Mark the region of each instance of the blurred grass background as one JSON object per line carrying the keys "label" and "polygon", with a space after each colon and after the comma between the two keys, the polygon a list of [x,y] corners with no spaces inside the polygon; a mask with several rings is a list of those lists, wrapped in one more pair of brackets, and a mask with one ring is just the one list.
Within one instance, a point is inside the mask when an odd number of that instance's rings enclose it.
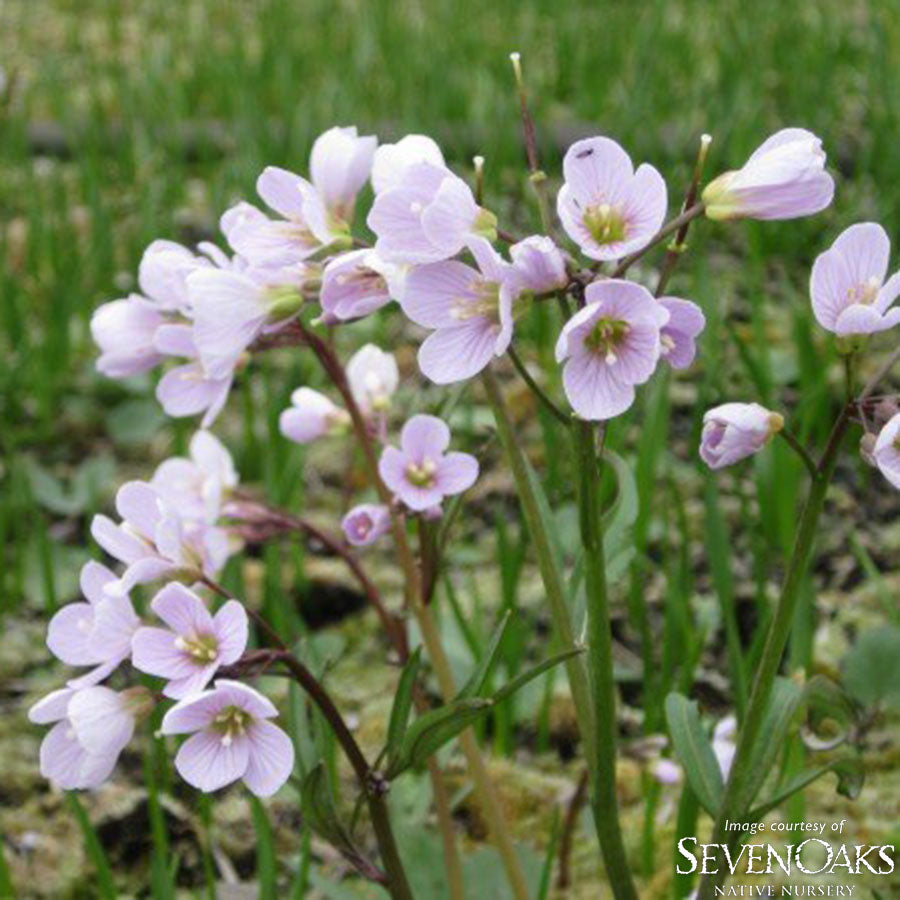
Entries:
{"label": "blurred grass background", "polygon": [[[87,524],[125,477],[147,477],[158,458],[183,449],[195,422],[166,420],[152,396],[152,378],[117,384],[96,375],[88,322],[98,304],[131,291],[141,252],[157,236],[191,243],[215,235],[217,216],[236,199],[254,199],[254,178],[267,163],[305,172],[310,142],[332,124],[352,124],[387,141],[412,131],[435,135],[456,169],[465,173],[475,152],[487,157],[486,203],[517,233],[535,229],[537,218],[527,184],[509,52],[521,51],[544,166],[555,180],[566,144],[582,134],[607,133],[666,176],[675,212],[702,132],[715,136],[707,174],[738,165],[768,134],[787,125],[803,125],[822,136],[839,186],[834,207],[813,219],[778,224],[696,227],[671,289],[702,304],[709,321],[697,366],[687,375],[653,384],[609,436],[635,469],[642,506],[635,525],[637,552],[621,579],[621,640],[647,663],[641,688],[622,687],[626,702],[643,708],[639,731],[659,730],[662,697],[674,683],[688,690],[705,651],[730,680],[705,691],[722,707],[740,700],[753,659],[752,626],[765,620],[783,553],[790,546],[802,482],[802,469],[780,444],[741,470],[712,479],[696,465],[695,446],[703,408],[726,399],[757,400],[785,410],[801,436],[822,443],[840,396],[840,369],[827,336],[814,326],[806,294],[810,263],[847,223],[874,217],[896,238],[900,221],[900,13],[894,0],[797,2],[724,0],[422,2],[418,0],[295,0],[150,2],[97,0],[5,0],[0,7],[0,487],[0,614],[39,627],[47,612],[74,595],[79,561],[86,557]],[[260,362],[238,387],[216,428],[233,452],[244,482],[263,484],[273,501],[299,509],[304,497],[304,451],[278,438],[276,422],[292,388],[314,375],[309,360],[297,354]],[[894,593],[876,571],[890,572],[898,541],[883,539],[898,508],[896,499],[849,455],[835,492],[824,575],[835,589],[872,584],[880,604],[895,616]],[[461,562],[495,552],[504,605],[516,606],[525,551],[510,498],[509,521],[479,511],[496,531],[488,552],[472,544],[456,551]],[[518,411],[556,503],[572,499],[566,454],[540,450],[557,446],[553,424],[524,401]],[[557,376],[547,352],[558,324],[545,310],[520,328],[551,384]],[[368,334],[401,353],[411,374],[410,342],[392,316],[365,326],[344,344],[349,352]],[[273,616],[283,616],[282,553],[266,551],[264,601]],[[799,617],[792,663],[809,666],[816,622],[809,611]],[[474,655],[489,626],[454,609],[456,625]],[[483,446],[489,418],[461,410],[473,447]],[[509,672],[517,665],[529,636],[522,629],[506,660]],[[499,727],[493,745],[504,754],[516,749],[509,730]],[[645,832],[640,850],[646,875],[654,870],[652,843]],[[478,587],[466,581],[464,608],[482,609]],[[0,681],[18,670],[11,659],[0,668]],[[880,337],[867,367],[893,339]],[[303,575],[302,553],[293,550],[290,562]],[[649,266],[635,273],[653,283]]]}
{"label": "blurred grass background", "polygon": [[[507,200],[524,195],[522,150],[508,52],[521,50],[546,169],[555,175],[561,151],[573,135],[602,132],[620,139],[636,160],[650,159],[668,178],[674,208],[702,131],[715,135],[709,170],[737,164],[765,135],[786,124],[804,125],[822,135],[840,179],[835,208],[810,221],[718,232],[745,257],[739,279],[727,259],[721,279],[700,252],[688,257],[676,287],[690,284],[698,298],[725,308],[734,292],[790,310],[800,328],[809,323],[803,292],[810,260],[847,221],[875,216],[894,232],[900,214],[898,120],[900,113],[900,18],[893,2],[819,2],[660,0],[645,3],[463,2],[278,0],[168,3],[41,0],[0,6],[0,48],[5,80],[0,148],[3,267],[0,271],[0,391],[2,607],[22,602],[26,571],[50,551],[33,546],[52,522],[31,503],[23,453],[43,464],[72,464],[112,443],[136,443],[167,425],[151,406],[95,375],[87,322],[95,306],[130,289],[141,250],[156,236],[192,241],[213,233],[217,214],[238,197],[252,198],[255,176],[266,163],[304,170],[311,140],[332,123],[353,123],[388,140],[413,130],[436,135],[459,167],[478,151],[488,158],[488,201],[533,224],[533,212]],[[797,384],[804,397],[818,396],[824,366],[810,358],[811,385]],[[73,489],[83,492],[110,474],[97,460]],[[817,334],[812,357],[828,353]]]}

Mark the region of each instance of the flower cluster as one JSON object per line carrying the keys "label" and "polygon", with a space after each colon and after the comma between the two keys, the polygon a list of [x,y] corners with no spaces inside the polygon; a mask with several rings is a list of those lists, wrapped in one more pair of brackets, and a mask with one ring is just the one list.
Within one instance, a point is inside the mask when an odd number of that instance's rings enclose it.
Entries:
{"label": "flower cluster", "polygon": [[[163,718],[162,734],[197,733],[180,748],[175,765],[189,783],[208,791],[240,778],[258,795],[271,794],[285,781],[293,766],[293,747],[287,736],[269,721],[275,714],[274,706],[252,688],[224,679],[208,687],[219,669],[238,662],[248,643],[248,618],[242,603],[229,599],[213,615],[199,585],[217,574],[233,548],[230,535],[218,522],[227,511],[238,480],[229,453],[212,434],[200,430],[190,442],[190,458],[171,458],[159,465],[150,482],[129,482],[121,487],[115,500],[121,523],[97,515],[91,529],[97,543],[124,567],[120,575],[98,562],[89,561],[80,573],[83,599],[60,608],[48,625],[47,646],[66,665],[91,668],[35,704],[29,712],[32,722],[53,725],[40,747],[41,772],[61,788],[93,788],[106,780],[140,720],[146,718],[161,697],[180,701]],[[141,621],[128,594],[135,585],[177,578],[201,583],[194,589],[172,580],[155,594],[149,606],[163,627]],[[103,683],[125,664],[165,681],[159,695],[141,686],[116,690]]]}

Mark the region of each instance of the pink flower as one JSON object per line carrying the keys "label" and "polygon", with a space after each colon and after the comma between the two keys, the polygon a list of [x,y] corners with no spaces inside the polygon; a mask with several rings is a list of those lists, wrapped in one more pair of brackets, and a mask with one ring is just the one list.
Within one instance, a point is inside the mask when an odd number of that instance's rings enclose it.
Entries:
{"label": "pink flower", "polygon": [[879,433],[872,452],[872,458],[881,472],[894,487],[900,489],[900,412],[887,421]]}
{"label": "pink flower", "polygon": [[54,691],[29,709],[29,719],[35,724],[54,724],[42,742],[40,750],[40,773],[61,789],[94,789],[109,777],[121,752],[132,737],[137,717],[146,714],[152,707],[152,701],[147,690],[139,686],[119,693],[104,687],[95,686],[76,691],[69,688]]}
{"label": "pink flower", "polygon": [[192,436],[189,447],[190,458],[173,457],[162,462],[157,468],[150,482],[166,505],[185,519],[196,519],[212,524],[219,518],[223,504],[228,495],[238,484],[238,476],[231,457],[227,450],[210,431],[200,430]]}
{"label": "pink flower", "polygon": [[279,429],[284,436],[298,443],[308,443],[323,436],[340,434],[350,425],[350,417],[348,413],[337,406],[326,396],[308,387],[300,387],[291,394],[292,406],[281,413],[279,420]]}
{"label": "pink flower", "polygon": [[387,505],[361,504],[350,510],[342,520],[341,526],[346,539],[349,543],[355,546],[368,546],[372,544],[389,531],[391,526],[390,513]]}
{"label": "pink flower", "polygon": [[439,167],[445,167],[443,155],[437,143],[429,137],[417,134],[408,134],[395,144],[382,144],[375,150],[371,174],[372,185],[376,194],[401,185],[406,170],[417,163],[426,162]]}
{"label": "pink flower", "polygon": [[377,141],[374,136],[358,136],[355,128],[336,128],[319,135],[313,145],[310,158],[311,183],[297,174],[275,167],[267,167],[257,180],[257,192],[267,205],[282,218],[272,220],[248,204],[240,206],[238,214],[223,222],[223,229],[231,246],[257,266],[286,266],[305,259],[323,247],[347,241],[357,193],[368,178]]}
{"label": "pink flower", "polygon": [[107,593],[126,593],[134,586],[178,573],[212,577],[222,568],[229,554],[227,534],[223,529],[182,519],[164,504],[159,494],[148,482],[132,481],[121,486],[116,496],[116,508],[123,522],[118,525],[104,515],[95,515],[91,525],[91,534],[99,545],[109,554],[127,566],[117,585],[106,588]]}
{"label": "pink flower", "polygon": [[469,454],[458,452],[445,453],[450,441],[450,430],[441,419],[428,415],[416,415],[406,422],[401,433],[401,449],[389,445],[383,450],[379,463],[379,473],[386,486],[411,510],[421,512],[440,504],[444,496],[462,493],[476,481],[479,467],[476,459]]}
{"label": "pink flower", "polygon": [[563,167],[565,182],[558,194],[557,211],[566,232],[586,256],[598,260],[615,260],[644,247],[659,230],[667,211],[667,192],[664,180],[654,167],[645,163],[634,170],[630,157],[615,141],[603,136],[578,141],[569,148],[564,158]]}
{"label": "pink flower", "polygon": [[669,319],[661,330],[661,353],[666,362],[674,369],[685,369],[692,363],[696,353],[695,340],[705,327],[705,317],[697,305],[689,301],[673,297],[659,297],[659,302],[669,314]]}
{"label": "pink flower", "polygon": [[737,724],[734,716],[728,716],[718,722],[714,729],[712,741],[712,749],[718,763],[723,779],[727,780],[736,751],[734,740]]}
{"label": "pink flower", "polygon": [[668,322],[668,311],[641,286],[624,280],[608,280],[590,283],[585,292],[586,306],[573,315],[563,328],[556,346],[557,362],[566,361],[563,378],[565,392],[575,412],[583,419],[604,420],[619,415],[631,406],[635,395],[634,386],[646,382],[654,371],[661,352],[661,330]]}
{"label": "pink flower", "polygon": [[395,263],[423,264],[446,260],[460,252],[472,236],[479,235],[494,239],[496,220],[493,215],[477,205],[469,186],[445,167],[429,162],[418,162],[405,169],[399,184],[377,194],[366,222],[377,237],[375,249],[381,259]]}
{"label": "pink flower", "polygon": [[890,255],[890,241],[884,229],[876,223],[859,223],[851,226],[841,233],[829,249],[818,256],[813,266],[810,283],[813,311],[820,325],[839,336],[868,335],[888,329],[900,322],[900,308],[892,306],[900,291],[900,271],[885,281]]}
{"label": "pink flower", "polygon": [[209,264],[208,260],[196,256],[184,247],[171,241],[157,240],[147,246],[139,266],[138,281],[141,292],[103,304],[94,313],[91,320],[92,335],[101,352],[97,362],[98,371],[110,378],[124,378],[150,370],[162,361],[163,356],[155,345],[154,338],[159,327],[189,314],[190,310],[186,287],[186,277],[191,271]]}
{"label": "pink flower", "polygon": [[171,583],[157,593],[151,605],[154,612],[169,628],[143,627],[138,629],[132,639],[132,663],[138,670],[169,680],[163,691],[165,696],[180,699],[203,689],[221,666],[232,664],[238,660],[246,647],[248,632],[247,613],[237,600],[228,600],[214,616],[210,614],[202,600],[192,591],[180,584]]}
{"label": "pink flower", "polygon": [[702,459],[712,470],[731,465],[755,453],[768,443],[775,434],[782,429],[784,422],[782,416],[755,403],[727,403],[706,411],[699,452]]}
{"label": "pink flower", "polygon": [[364,317],[389,303],[391,299],[400,295],[402,276],[399,268],[380,259],[374,251],[363,249],[348,252],[335,257],[323,269],[320,298],[324,316],[343,321]]}
{"label": "pink flower", "polygon": [[169,369],[160,380],[156,389],[156,396],[166,413],[174,417],[183,417],[204,413],[201,423],[202,428],[210,427],[226,403],[234,377],[234,370],[227,370],[219,377],[211,377],[207,375],[200,361],[190,324],[167,324],[160,327],[155,334],[155,346],[168,356],[182,356],[191,361]]}
{"label": "pink flower", "polygon": [[385,352],[373,344],[366,344],[351,357],[346,366],[346,375],[353,397],[363,414],[368,415],[385,411],[390,405],[390,400],[398,385],[399,379],[398,367],[393,354]]}
{"label": "pink flower", "polygon": [[421,371],[435,383],[446,384],[472,377],[487,366],[494,356],[501,356],[510,344],[513,327],[512,304],[515,286],[510,267],[484,239],[473,239],[469,245],[479,269],[454,260],[444,261],[416,267],[409,273],[401,305],[406,315],[417,324],[434,330],[421,346],[418,358]]}
{"label": "pink flower", "polygon": [[824,169],[826,157],[821,140],[809,131],[799,128],[786,128],[769,137],[750,157],[741,169],[724,173],[709,183],[701,195],[708,218],[719,220],[750,218],[765,220],[791,219],[819,212],[831,203],[834,191],[834,180]]}
{"label": "pink flower", "polygon": [[290,737],[268,720],[277,716],[277,711],[270,701],[252,688],[231,680],[218,679],[212,689],[180,701],[166,713],[160,729],[163,734],[191,734],[178,751],[175,762],[177,770],[188,783],[207,794],[240,779],[257,796],[266,797],[275,793],[289,777],[294,765],[294,749]]}
{"label": "pink flower", "polygon": [[308,273],[307,268],[300,264],[294,267],[278,269],[249,269],[241,271],[210,268],[196,271],[187,279],[194,321],[192,336],[205,374],[210,378],[223,379],[234,370],[241,355],[257,337],[265,332],[276,331],[298,313],[303,303],[302,287]]}
{"label": "pink flower", "polygon": [[102,305],[93,313],[90,326],[93,339],[101,351],[96,364],[98,371],[107,377],[117,379],[129,377],[152,369],[162,361],[163,357],[155,348],[154,339],[157,328],[167,320],[157,304],[137,294],[133,294],[127,298],[115,300]]}
{"label": "pink flower", "polygon": [[91,671],[69,682],[69,687],[78,688],[94,685],[103,680],[131,655],[131,636],[140,622],[127,595],[108,595],[105,589],[119,582],[117,576],[103,565],[90,561],[82,568],[80,582],[82,592],[88,601],[67,604],[57,611],[48,625],[47,646],[56,657],[69,666],[95,666]]}
{"label": "pink flower", "polygon": [[534,294],[544,294],[565,288],[569,281],[564,258],[561,251],[549,237],[534,235],[520,241],[510,247],[513,274],[520,291],[529,291]]}

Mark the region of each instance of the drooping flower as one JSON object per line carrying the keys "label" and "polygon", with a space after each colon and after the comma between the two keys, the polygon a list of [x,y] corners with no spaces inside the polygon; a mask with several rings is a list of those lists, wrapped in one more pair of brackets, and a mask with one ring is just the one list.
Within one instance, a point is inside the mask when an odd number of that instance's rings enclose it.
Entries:
{"label": "drooping flower", "polygon": [[840,337],[871,334],[891,328],[900,322],[900,308],[892,306],[900,291],[900,272],[894,274],[885,283],[890,253],[890,241],[884,229],[875,222],[854,224],[841,233],[829,249],[818,256],[812,268],[810,287],[813,311],[819,324]]}
{"label": "drooping flower", "polygon": [[164,735],[191,734],[178,751],[175,761],[176,768],[185,781],[203,792],[213,792],[241,778],[256,796],[266,797],[275,793],[285,782],[293,769],[294,757],[293,743],[283,731],[269,720],[277,716],[277,710],[268,699],[250,687],[231,680],[219,679],[210,690],[182,699],[165,714],[160,730]]}
{"label": "drooping flower", "polygon": [[292,406],[281,413],[279,419],[279,429],[284,436],[298,443],[307,443],[327,435],[335,435],[344,432],[350,423],[350,417],[347,412],[334,404],[327,396],[307,387],[300,387],[291,394]]}
{"label": "drooping flower", "polygon": [[313,144],[310,159],[311,182],[287,170],[270,166],[257,179],[257,191],[268,207],[279,215],[281,219],[272,219],[248,204],[240,205],[239,214],[232,215],[222,226],[230,245],[257,266],[287,266],[303,260],[327,246],[347,243],[357,193],[368,178],[377,141],[374,136],[359,136],[355,128],[335,127],[320,135]]}
{"label": "drooping flower", "polygon": [[669,318],[661,331],[661,356],[673,369],[684,369],[692,363],[696,353],[696,339],[705,327],[706,321],[701,309],[693,302],[669,296],[659,297],[659,301],[669,314]]}
{"label": "drooping flower", "polygon": [[405,169],[399,184],[377,194],[367,219],[368,226],[377,236],[375,249],[381,259],[394,263],[421,264],[446,260],[460,252],[472,236],[480,236],[494,239],[496,220],[492,214],[478,206],[467,184],[448,169],[430,162],[418,162]]}
{"label": "drooping flower", "polygon": [[153,341],[159,326],[189,313],[185,280],[190,271],[207,264],[181,245],[170,241],[158,240],[151,243],[144,252],[139,268],[138,281],[141,292],[103,304],[95,310],[91,320],[91,334],[101,352],[96,364],[98,371],[110,378],[125,378],[148,371],[160,363],[163,357]]}
{"label": "drooping flower", "polygon": [[512,302],[515,283],[511,275],[511,266],[501,258],[486,240],[479,238],[470,241],[470,248],[478,266],[478,270],[455,259],[415,267],[409,272],[401,303],[404,313],[417,324],[434,330],[420,347],[418,358],[421,371],[435,383],[446,384],[472,377],[484,368],[494,356],[501,356],[510,344],[513,328]]}
{"label": "drooping flower", "polygon": [[346,366],[346,375],[353,397],[363,414],[368,415],[384,411],[390,406],[390,399],[399,384],[399,375],[396,360],[393,354],[383,351],[373,344],[366,344],[351,357]]}
{"label": "drooping flower", "polygon": [[230,491],[238,485],[238,477],[231,456],[222,443],[210,431],[200,430],[192,436],[189,447],[190,458],[172,457],[162,462],[157,468],[150,482],[164,502],[185,519],[198,519],[212,524],[219,518],[223,505]]}
{"label": "drooping flower", "polygon": [[116,379],[125,378],[148,371],[160,363],[163,358],[154,345],[154,338],[157,328],[168,320],[154,302],[136,294],[103,304],[93,314],[90,325],[92,336],[100,351],[96,365],[99,372],[107,377]]}
{"label": "drooping flower", "polygon": [[379,473],[386,486],[411,510],[421,512],[440,504],[445,496],[461,493],[469,488],[476,480],[479,468],[477,460],[469,454],[460,452],[446,452],[450,439],[449,427],[438,417],[419,414],[407,421],[402,430],[400,448],[385,446],[379,461]]}
{"label": "drooping flower", "polygon": [[590,283],[585,292],[586,306],[573,315],[563,328],[556,346],[556,360],[565,363],[563,377],[564,389],[572,407],[581,418],[589,420],[605,420],[620,414],[630,407],[634,399],[636,385],[646,382],[655,370],[661,351],[661,330],[668,322],[668,311],[641,286],[624,280],[608,280]]}
{"label": "drooping flower", "polygon": [[189,361],[168,370],[159,381],[156,390],[156,397],[167,414],[174,417],[183,417],[203,413],[201,428],[210,427],[226,403],[234,377],[234,370],[228,370],[220,377],[212,377],[206,374],[194,341],[191,326],[186,324],[166,324],[157,329],[155,340],[156,347],[166,355],[184,357]]}
{"label": "drooping flower", "polygon": [[100,546],[113,557],[125,564],[126,569],[116,585],[106,587],[107,593],[126,593],[136,584],[147,583],[167,575],[179,573],[196,577],[214,577],[223,566],[230,552],[227,535],[223,529],[198,521],[184,520],[165,504],[159,494],[148,482],[130,481],[121,486],[116,496],[116,508],[123,522],[118,525],[104,515],[95,515],[91,525],[91,534]]}
{"label": "drooping flower", "polygon": [[568,150],[563,161],[564,183],[557,197],[557,212],[566,232],[586,256],[596,260],[614,260],[643,248],[658,231],[665,217],[667,206],[667,189],[660,173],[651,165],[644,163],[635,170],[628,154],[614,141],[605,137],[596,137],[577,141]]}
{"label": "drooping flower", "polygon": [[900,489],[900,412],[886,422],[879,433],[871,454],[875,464],[888,481],[896,488]]}
{"label": "drooping flower", "polygon": [[757,403],[727,403],[706,411],[699,452],[702,460],[714,470],[731,465],[755,453],[768,443],[775,434],[783,428],[784,421],[782,416],[765,408]]}
{"label": "drooping flower", "polygon": [[388,304],[391,300],[400,296],[403,275],[399,267],[385,262],[372,250],[362,249],[347,252],[333,258],[323,269],[320,297],[322,308],[326,318],[331,317],[336,320],[344,321],[363,317]]}
{"label": "drooping flower", "polygon": [[382,144],[375,151],[372,165],[371,178],[373,188],[376,194],[401,185],[406,170],[417,163],[424,162],[441,167],[445,165],[444,158],[439,146],[431,137],[410,133],[394,144]]}
{"label": "drooping flower", "polygon": [[724,173],[708,184],[702,194],[706,215],[715,220],[750,218],[765,220],[791,219],[817,213],[832,203],[835,182],[825,168],[826,156],[820,139],[809,131],[799,128],[786,128],[769,137],[749,158],[741,169]]}
{"label": "drooping flower", "polygon": [[374,543],[381,537],[389,532],[391,526],[390,513],[388,507],[384,505],[368,504],[360,504],[349,511],[342,520],[341,526],[347,542],[355,546],[368,546]]}
{"label": "drooping flower", "polygon": [[246,647],[248,632],[248,618],[243,606],[237,600],[229,600],[212,616],[199,596],[181,584],[171,583],[158,592],[151,603],[152,610],[169,628],[140,627],[132,637],[132,663],[138,670],[169,680],[162,692],[168,697],[180,699],[203,689],[221,666],[232,664],[238,660]]}
{"label": "drooping flower", "polygon": [[80,580],[81,590],[87,601],[65,604],[53,617],[48,625],[47,646],[56,657],[68,665],[81,667],[94,666],[90,671],[68,682],[70,687],[79,688],[94,685],[103,680],[130,656],[132,634],[140,622],[127,595],[108,595],[105,589],[118,581],[117,576],[103,565],[90,560],[82,569]]}
{"label": "drooping flower", "polygon": [[512,272],[519,290],[529,291],[534,294],[544,294],[565,288],[569,281],[563,254],[551,239],[545,236],[533,235],[522,240],[511,246],[509,251],[512,261]]}
{"label": "drooping flower", "polygon": [[188,279],[188,288],[193,310],[194,321],[192,335],[205,374],[210,378],[222,379],[232,373],[240,357],[253,341],[263,333],[276,331],[288,323],[299,311],[303,303],[302,287],[309,274],[308,268],[300,264],[279,269],[257,268],[241,271],[210,268],[196,271]]}
{"label": "drooping flower", "polygon": [[147,690],[139,686],[119,693],[99,685],[79,690],[66,688],[54,691],[32,706],[29,712],[29,720],[37,724],[53,724],[40,746],[40,773],[61,789],[95,789],[109,777],[121,752],[133,736],[136,719],[152,709],[152,700]]}

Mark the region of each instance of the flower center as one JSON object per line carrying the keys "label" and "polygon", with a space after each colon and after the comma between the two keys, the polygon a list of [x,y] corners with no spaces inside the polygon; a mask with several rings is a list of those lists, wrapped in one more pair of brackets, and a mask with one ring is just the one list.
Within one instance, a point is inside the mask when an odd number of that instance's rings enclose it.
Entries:
{"label": "flower center", "polygon": [[852,304],[859,304],[870,305],[877,297],[881,284],[879,280],[876,276],[872,276],[866,281],[856,285],[848,290],[848,301]]}
{"label": "flower center", "polygon": [[214,731],[221,736],[221,743],[225,746],[229,746],[236,737],[243,736],[254,719],[249,712],[239,707],[233,705],[225,708],[214,717],[211,727]]}
{"label": "flower center", "polygon": [[496,282],[478,279],[470,286],[471,296],[455,298],[450,309],[450,315],[459,322],[478,317],[488,318],[495,323],[499,322],[499,297],[500,285]]}
{"label": "flower center", "polygon": [[434,484],[436,470],[436,466],[434,462],[426,458],[420,463],[409,463],[406,468],[405,472],[408,480],[412,485],[423,488],[430,487]]}
{"label": "flower center", "polygon": [[189,638],[178,636],[175,641],[175,646],[187,655],[194,661],[200,664],[206,664],[214,661],[218,654],[218,640],[213,634],[199,634]]}
{"label": "flower center", "polygon": [[614,208],[609,204],[603,203],[585,208],[583,215],[583,222],[593,239],[600,245],[622,241],[626,235],[626,222],[620,211]]}
{"label": "flower center", "polygon": [[629,324],[623,320],[613,319],[609,317],[601,317],[594,325],[584,341],[585,345],[596,354],[603,357],[608,366],[614,364],[619,359],[616,351],[622,344],[630,330]]}

